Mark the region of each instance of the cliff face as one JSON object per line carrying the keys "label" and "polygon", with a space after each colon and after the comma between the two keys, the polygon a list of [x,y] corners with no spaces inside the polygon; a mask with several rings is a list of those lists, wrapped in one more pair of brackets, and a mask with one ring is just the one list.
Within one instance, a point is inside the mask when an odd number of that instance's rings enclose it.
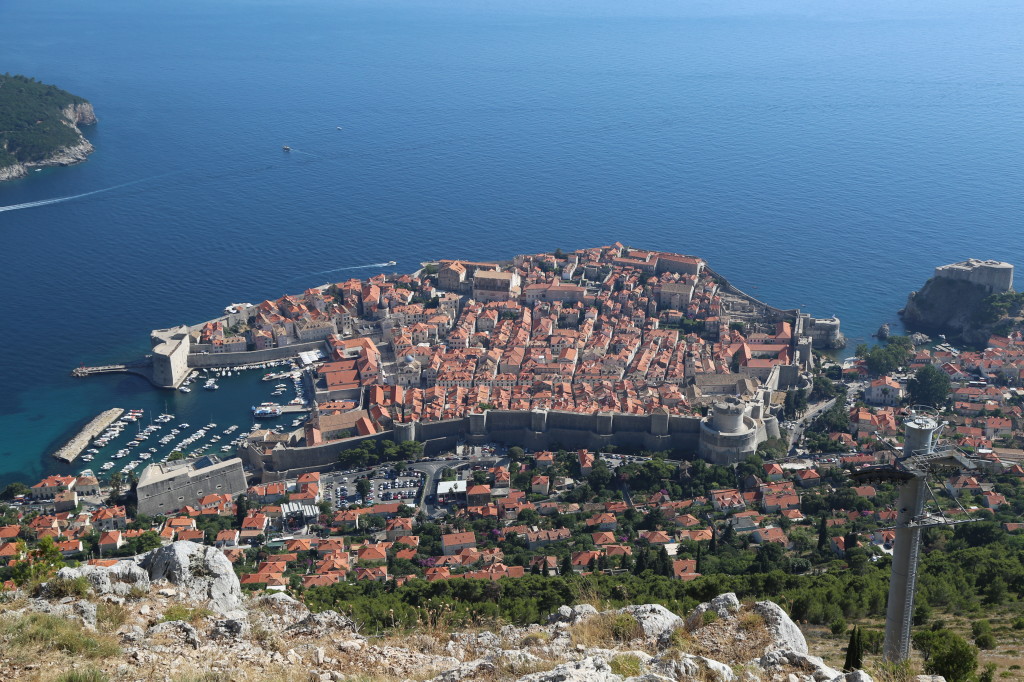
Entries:
{"label": "cliff face", "polygon": [[907,329],[933,334],[943,334],[962,338],[966,342],[974,345],[986,342],[991,333],[991,329],[977,321],[977,313],[982,307],[982,302],[990,294],[986,287],[967,281],[936,277],[929,279],[921,290],[910,294],[902,316]]}

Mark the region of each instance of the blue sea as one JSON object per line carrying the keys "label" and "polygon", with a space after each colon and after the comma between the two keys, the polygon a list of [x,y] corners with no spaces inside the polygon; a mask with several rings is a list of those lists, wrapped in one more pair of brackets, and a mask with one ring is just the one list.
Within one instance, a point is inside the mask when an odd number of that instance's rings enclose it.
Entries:
{"label": "blue sea", "polygon": [[218,393],[169,394],[127,375],[72,380],[70,368],[133,357],[147,350],[149,329],[214,318],[229,302],[258,301],[330,281],[376,274],[368,265],[396,259],[401,272],[438,257],[492,258],[614,242],[701,255],[737,285],[773,304],[841,318],[852,345],[867,339],[882,322],[898,323],[896,312],[936,265],[975,256],[1024,263],[1022,172],[1024,4],[1016,0],[690,0],[371,0],[180,0],[176,2],[12,0],[0,4],[0,70],[35,76],[91,100],[101,122],[85,131],[98,150],[84,165],[42,171],[0,186],[0,207],[79,197],[0,213],[3,244],[4,346],[0,359],[0,484],[83,467],[61,467],[49,455],[86,421],[108,406],[175,412],[178,422],[250,425],[249,403],[266,395],[255,374],[225,379]]}

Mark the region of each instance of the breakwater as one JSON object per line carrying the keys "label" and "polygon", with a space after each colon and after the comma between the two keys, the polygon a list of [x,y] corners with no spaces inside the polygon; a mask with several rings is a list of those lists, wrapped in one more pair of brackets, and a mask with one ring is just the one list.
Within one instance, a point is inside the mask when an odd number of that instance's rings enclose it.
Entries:
{"label": "breakwater", "polygon": [[125,411],[121,408],[113,408],[103,412],[92,420],[76,435],[66,444],[54,453],[54,457],[69,463],[74,461],[81,453],[89,443],[92,438],[101,433],[112,423],[118,419]]}

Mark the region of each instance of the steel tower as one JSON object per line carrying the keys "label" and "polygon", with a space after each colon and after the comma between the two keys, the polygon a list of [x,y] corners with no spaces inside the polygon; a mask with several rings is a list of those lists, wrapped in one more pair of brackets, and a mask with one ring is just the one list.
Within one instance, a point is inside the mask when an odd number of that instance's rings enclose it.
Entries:
{"label": "steel tower", "polygon": [[898,662],[909,658],[910,634],[913,616],[921,533],[924,528],[976,520],[954,521],[942,515],[941,510],[936,514],[925,513],[924,508],[928,497],[933,495],[927,481],[928,476],[942,469],[962,470],[976,468],[973,461],[950,444],[938,442],[936,436],[947,422],[939,422],[937,412],[931,408],[916,406],[911,410],[904,424],[904,445],[892,464],[864,469],[852,474],[855,479],[893,482],[901,488],[897,503],[897,512],[883,654],[888,661]]}

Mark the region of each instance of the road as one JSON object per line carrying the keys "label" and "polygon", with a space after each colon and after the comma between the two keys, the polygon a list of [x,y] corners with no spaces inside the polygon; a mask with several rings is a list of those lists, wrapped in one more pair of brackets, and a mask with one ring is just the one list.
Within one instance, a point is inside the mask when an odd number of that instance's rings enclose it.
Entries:
{"label": "road", "polygon": [[503,466],[507,467],[510,461],[507,457],[489,456],[480,458],[474,457],[462,457],[458,459],[435,461],[428,462],[424,461],[410,463],[408,468],[424,472],[424,485],[420,503],[417,512],[423,512],[429,518],[442,515],[446,511],[446,507],[425,502],[429,496],[436,493],[437,484],[440,482],[442,470],[446,468],[461,469],[468,466],[477,465],[486,467]]}
{"label": "road", "polygon": [[795,427],[790,428],[788,450],[791,455],[796,455],[796,445],[800,440],[807,426],[818,416],[832,407],[838,398],[833,398],[825,402],[818,403],[813,406],[802,416],[795,422]]}

